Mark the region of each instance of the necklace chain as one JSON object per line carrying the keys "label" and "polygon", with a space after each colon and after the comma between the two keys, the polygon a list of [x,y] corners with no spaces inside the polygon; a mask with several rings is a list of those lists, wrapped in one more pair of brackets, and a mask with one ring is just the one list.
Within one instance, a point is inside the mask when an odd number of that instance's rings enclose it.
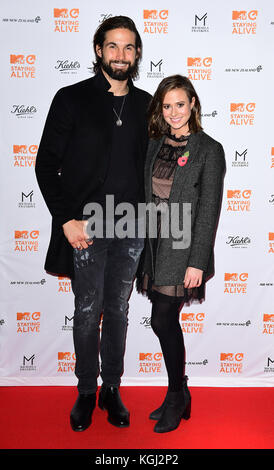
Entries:
{"label": "necklace chain", "polygon": [[126,97],[126,95],[124,95],[123,101],[121,107],[119,115],[117,113],[114,107],[113,106],[113,110],[117,118],[116,123],[116,124],[118,127],[122,126],[121,114],[122,114],[123,109]]}

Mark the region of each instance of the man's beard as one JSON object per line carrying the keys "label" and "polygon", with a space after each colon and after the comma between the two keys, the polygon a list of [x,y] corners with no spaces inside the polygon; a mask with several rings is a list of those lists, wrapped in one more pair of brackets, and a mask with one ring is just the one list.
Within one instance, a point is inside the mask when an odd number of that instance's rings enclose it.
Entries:
{"label": "man's beard", "polygon": [[108,74],[110,78],[120,81],[124,81],[128,79],[136,69],[136,60],[135,63],[131,65],[129,62],[120,61],[116,61],[117,63],[121,63],[128,64],[128,68],[125,70],[113,69],[111,66],[111,62],[116,62],[112,60],[109,64],[104,61],[104,58],[102,58],[101,65],[103,70]]}

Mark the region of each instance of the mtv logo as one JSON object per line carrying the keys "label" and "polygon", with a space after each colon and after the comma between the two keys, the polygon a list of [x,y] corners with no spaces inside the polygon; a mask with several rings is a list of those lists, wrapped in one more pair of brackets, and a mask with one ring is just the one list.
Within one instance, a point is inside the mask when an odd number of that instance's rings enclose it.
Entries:
{"label": "mtv logo", "polygon": [[201,66],[201,58],[196,58],[188,57],[187,60],[187,66]]}
{"label": "mtv logo", "polygon": [[263,321],[266,322],[274,322],[274,314],[264,314],[263,317]]}
{"label": "mtv logo", "polygon": [[152,353],[139,353],[139,360],[142,361],[146,361],[144,360],[151,361],[152,359]]}
{"label": "mtv logo", "polygon": [[232,11],[232,19],[235,20],[246,20],[247,18],[247,11]]}
{"label": "mtv logo", "polygon": [[54,17],[57,18],[68,18],[69,14],[68,16],[68,10],[67,8],[57,9],[59,8],[54,8]]}
{"label": "mtv logo", "polygon": [[158,17],[157,10],[145,10],[144,9],[143,14],[144,19],[157,19]]}
{"label": "mtv logo", "polygon": [[28,237],[28,231],[26,230],[21,231],[19,230],[15,230],[15,239],[24,238],[22,239],[27,239]]}
{"label": "mtv logo", "polygon": [[181,319],[184,321],[194,321],[195,317],[195,314],[193,313],[182,313]]}
{"label": "mtv logo", "polygon": [[17,154],[20,153],[25,153],[23,154],[27,153],[27,145],[13,145],[13,152]]}
{"label": "mtv logo", "polygon": [[244,103],[231,103],[230,106],[230,111],[233,112],[239,111],[240,112],[244,112]]}
{"label": "mtv logo", "polygon": [[70,360],[71,358],[71,353],[69,352],[58,352],[58,360]]}
{"label": "mtv logo", "polygon": [[241,191],[239,190],[227,190],[227,198],[240,198],[241,196]]}
{"label": "mtv logo", "polygon": [[220,356],[220,360],[223,361],[233,361],[233,353],[221,353]]}
{"label": "mtv logo", "polygon": [[236,273],[225,273],[224,280],[227,281],[237,281],[238,279],[238,274]]}
{"label": "mtv logo", "polygon": [[24,55],[17,55],[11,54],[10,57],[10,63],[13,64],[24,64],[25,60],[24,59]]}
{"label": "mtv logo", "polygon": [[17,320],[20,321],[24,320],[29,321],[30,319],[30,313],[28,312],[17,312]]}

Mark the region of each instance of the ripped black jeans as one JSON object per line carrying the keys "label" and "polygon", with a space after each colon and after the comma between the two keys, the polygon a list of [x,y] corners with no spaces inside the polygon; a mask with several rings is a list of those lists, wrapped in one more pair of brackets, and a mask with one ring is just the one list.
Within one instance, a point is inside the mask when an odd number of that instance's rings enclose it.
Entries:
{"label": "ripped black jeans", "polygon": [[[94,238],[93,244],[86,249],[74,250],[74,257],[75,277],[72,281],[72,289],[75,296],[75,305],[73,331],[73,337],[76,356],[75,374],[78,379],[78,393],[94,393],[97,389],[97,379],[100,374],[104,383],[109,386],[120,386],[124,365],[124,357],[128,319],[128,303],[140,256],[144,246],[144,238],[126,238],[122,239],[116,238]],[[101,371],[99,364],[99,354],[101,358]]]}

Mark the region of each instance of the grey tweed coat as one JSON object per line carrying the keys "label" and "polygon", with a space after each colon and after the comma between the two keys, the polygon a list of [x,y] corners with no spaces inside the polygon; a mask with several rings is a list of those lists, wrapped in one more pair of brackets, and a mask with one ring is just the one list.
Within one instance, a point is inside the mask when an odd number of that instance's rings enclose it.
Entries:
{"label": "grey tweed coat", "polygon": [[[206,280],[214,275],[214,258],[213,247],[221,204],[225,164],[224,151],[222,145],[204,132],[200,131],[190,135],[187,145],[182,153],[189,152],[187,163],[183,166],[177,165],[174,176],[169,199],[169,208],[171,203],[179,203],[179,211],[180,229],[183,223],[183,203],[191,203],[191,238],[188,248],[174,249],[173,238],[171,234],[168,238],[160,238],[154,264],[153,259],[152,240],[147,236],[137,275],[137,283],[146,271],[154,280],[155,285],[179,285],[183,283],[186,269],[190,266],[203,270],[203,279]],[[147,152],[147,157],[145,167],[145,185],[146,203],[152,202],[152,171],[155,160],[164,140],[163,137],[157,140],[150,140]]]}

